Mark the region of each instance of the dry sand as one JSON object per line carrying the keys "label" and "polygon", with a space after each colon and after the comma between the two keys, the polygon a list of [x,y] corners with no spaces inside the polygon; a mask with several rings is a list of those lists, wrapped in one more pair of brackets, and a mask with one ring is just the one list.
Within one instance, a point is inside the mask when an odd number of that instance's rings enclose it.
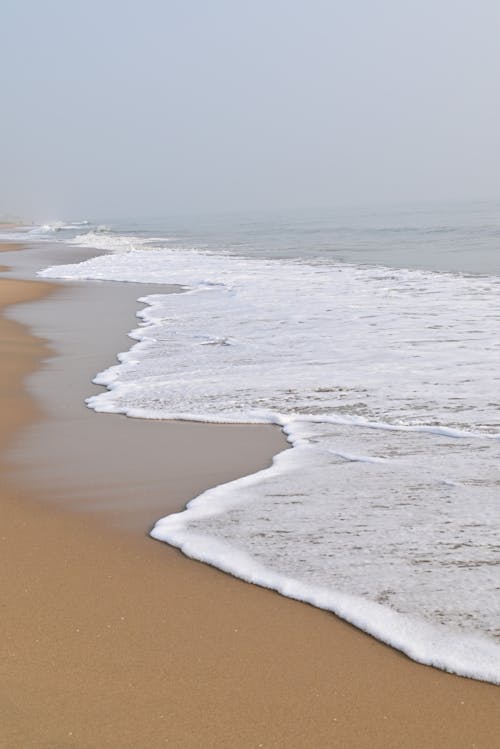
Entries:
{"label": "dry sand", "polygon": [[[371,747],[485,747],[499,746],[500,693],[497,687],[450,675],[417,664],[329,614],[234,579],[214,569],[184,558],[179,552],[134,530],[105,522],[103,511],[65,510],[52,502],[46,485],[39,491],[4,466],[2,477],[11,477],[1,495],[2,593],[0,712],[0,747],[7,749],[119,748],[194,747]],[[228,427],[184,424],[184,438],[168,442],[168,453],[177,450],[179,461],[185,460],[188,435],[193,434],[190,475],[169,475],[159,456],[155,491],[187,502],[196,484],[227,480],[238,470],[256,470],[282,444],[274,429],[240,427],[240,437]],[[47,346],[18,324],[2,319],[0,333],[2,366],[0,372],[0,445],[16,431],[19,444],[28,421],[50,420],[22,388],[20,378],[49,354]],[[49,304],[57,305],[62,295],[50,284],[0,280],[1,306],[51,293]],[[140,476],[145,423],[88,413],[93,423],[113,422],[120,432],[140,423],[142,427],[121,458],[135,461],[137,486],[151,482],[150,475]],[[70,448],[77,453],[90,438],[87,427],[80,432],[76,421]],[[110,449],[96,426],[92,438],[98,451]],[[206,476],[208,463],[203,457],[204,445],[211,447],[211,472]],[[109,474],[110,494],[116,494],[115,476]],[[149,496],[145,512],[150,513],[153,501]],[[248,455],[240,459],[244,444]]]}

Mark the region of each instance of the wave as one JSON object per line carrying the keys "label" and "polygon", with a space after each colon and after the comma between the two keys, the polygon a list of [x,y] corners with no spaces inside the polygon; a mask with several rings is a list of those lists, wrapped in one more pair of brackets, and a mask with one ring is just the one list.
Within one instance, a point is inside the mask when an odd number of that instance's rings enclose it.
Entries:
{"label": "wave", "polygon": [[61,234],[66,238],[73,231],[83,229],[91,225],[88,221],[84,221],[68,223],[61,221],[56,221],[38,225],[19,225],[0,233],[0,239],[7,241],[19,242],[34,241],[40,242],[49,241],[53,241],[55,237],[60,238]]}
{"label": "wave", "polygon": [[[129,335],[137,342],[115,365],[94,379],[108,390],[87,400],[93,409],[149,418],[181,418],[223,422],[279,423],[293,447],[277,457],[271,469],[206,492],[180,513],[157,522],[153,535],[233,574],[332,611],[418,660],[453,672],[495,682],[500,682],[500,646],[498,642],[498,505],[500,430],[496,393],[499,346],[496,333],[500,311],[500,283],[494,278],[245,258],[176,248],[150,249],[144,239],[103,236],[99,248],[114,252],[77,264],[43,270],[43,277],[88,278],[180,285],[184,294],[156,294],[142,298],[141,325]],[[82,241],[97,242],[89,233]]]}
{"label": "wave", "polygon": [[[309,527],[307,544],[297,544],[295,538],[291,538],[297,523],[290,523],[290,514],[296,515],[297,505],[306,504],[305,495],[297,490],[287,493],[286,481],[311,468],[307,448],[296,448],[276,456],[270,469],[209,490],[189,503],[183,512],[167,516],[157,522],[151,532],[152,537],[177,547],[189,557],[207,563],[242,579],[334,613],[360,629],[404,653],[413,660],[453,673],[498,684],[500,680],[500,645],[492,639],[418,616],[415,611],[402,613],[393,607],[396,590],[391,589],[384,565],[387,559],[386,545],[389,528],[384,528],[380,543],[384,561],[374,564],[376,574],[382,575],[383,582],[376,598],[366,594],[352,595],[343,589],[343,582],[323,584],[318,572],[324,570],[325,558],[316,551],[315,568],[316,576],[303,573],[305,563],[311,565],[309,544],[319,547],[329,519],[322,515],[312,531]],[[343,565],[348,566],[359,564],[357,557],[373,550],[361,547],[359,538],[344,551]],[[292,513],[283,511],[284,499],[278,511],[271,515],[272,495],[284,497]],[[469,592],[466,580],[456,592],[454,603]],[[445,593],[447,580],[442,580],[443,590],[436,602],[446,610]],[[242,543],[241,535],[261,538],[264,544]],[[273,527],[286,541],[272,539],[268,526]],[[400,570],[392,582],[401,585],[404,580],[404,570]],[[272,561],[261,546],[274,545]],[[302,523],[309,518],[302,513],[293,520]],[[349,456],[346,460],[359,460],[369,462],[370,458]],[[488,593],[494,592],[490,590],[484,592],[484,604],[488,605]],[[361,578],[363,573],[360,569],[358,587],[362,589]],[[255,520],[267,512],[260,524]],[[423,566],[422,577],[429,570]]]}
{"label": "wave", "polygon": [[144,247],[148,247],[153,243],[170,241],[165,237],[141,237],[133,235],[114,234],[108,226],[102,225],[91,231],[84,234],[80,234],[67,241],[68,244],[114,253],[123,253],[128,251]]}
{"label": "wave", "polygon": [[33,227],[26,232],[31,236],[38,236],[51,235],[63,231],[67,231],[84,228],[90,225],[88,221],[85,221],[66,223],[62,221],[56,221]]}

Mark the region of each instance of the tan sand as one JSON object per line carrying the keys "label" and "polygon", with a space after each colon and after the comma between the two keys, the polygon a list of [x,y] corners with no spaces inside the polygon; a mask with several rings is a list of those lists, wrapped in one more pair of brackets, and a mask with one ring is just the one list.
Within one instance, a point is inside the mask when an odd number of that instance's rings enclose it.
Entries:
{"label": "tan sand", "polygon": [[[41,358],[49,355],[49,348],[40,340],[32,336],[19,324],[2,318],[1,323],[0,352],[1,357],[0,390],[0,449],[4,446],[9,435],[13,429],[32,420],[37,405],[27,398],[23,388],[22,377],[35,370]],[[43,284],[33,281],[13,281],[0,278],[0,311],[18,301],[33,301],[49,295],[57,287],[50,284]]]}
{"label": "tan sand", "polygon": [[[23,244],[16,242],[8,242],[0,241],[0,253],[5,252],[9,252],[18,251],[23,249]],[[1,230],[14,228],[11,226],[0,223],[0,228]]]}
{"label": "tan sand", "polygon": [[[234,579],[218,571],[185,558],[175,550],[138,534],[103,523],[101,513],[64,512],[33,488],[24,490],[19,484],[1,492],[2,587],[0,713],[0,748],[13,749],[105,748],[210,747],[490,747],[497,747],[500,728],[500,693],[497,687],[453,676],[414,663],[329,614]],[[45,345],[17,324],[2,319],[0,333],[2,364],[0,372],[0,441],[31,419],[42,417],[22,390],[18,379],[48,353]],[[0,280],[2,306],[53,291],[48,284]],[[212,439],[223,443],[225,459],[207,479],[206,485],[231,476],[232,440],[222,436],[229,427],[211,431]],[[182,495],[182,477],[176,476],[174,488],[168,480],[162,491]],[[249,443],[254,452],[268,430],[262,429]],[[74,429],[73,448],[78,452],[85,438]],[[102,416],[127,429],[133,420]],[[273,436],[260,457],[264,466]],[[260,461],[249,460],[250,471]],[[140,440],[134,456],[140,455]]]}

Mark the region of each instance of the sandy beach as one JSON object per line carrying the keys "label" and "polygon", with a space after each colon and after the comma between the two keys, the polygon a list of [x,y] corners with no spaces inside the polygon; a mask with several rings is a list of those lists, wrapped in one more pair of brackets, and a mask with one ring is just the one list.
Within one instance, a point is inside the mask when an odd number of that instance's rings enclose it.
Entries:
{"label": "sandy beach", "polygon": [[[179,509],[205,488],[263,468],[286,443],[277,428],[140,421],[90,412],[82,399],[96,390],[89,378],[129,344],[124,335],[136,308],[133,285],[55,284],[0,278],[1,331],[0,444],[2,451],[2,679],[0,689],[0,746],[11,749],[205,747],[410,747],[495,747],[500,729],[499,687],[455,676],[413,662],[332,615],[240,581],[182,556],[178,551],[146,536],[148,528],[160,516]],[[103,322],[102,303],[112,295],[116,315]],[[11,320],[12,304],[30,303],[20,308],[24,323]],[[95,314],[101,322],[101,337],[94,342]]]}

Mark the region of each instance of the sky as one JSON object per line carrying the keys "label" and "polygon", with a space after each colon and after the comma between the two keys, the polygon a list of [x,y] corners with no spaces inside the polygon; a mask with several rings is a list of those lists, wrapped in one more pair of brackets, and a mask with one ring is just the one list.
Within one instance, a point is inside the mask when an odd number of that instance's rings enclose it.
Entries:
{"label": "sky", "polygon": [[160,0],[2,0],[0,16],[0,213],[14,213],[29,218],[76,218],[104,216],[162,216],[170,213],[302,208],[377,202],[500,198],[500,2],[493,0]]}

